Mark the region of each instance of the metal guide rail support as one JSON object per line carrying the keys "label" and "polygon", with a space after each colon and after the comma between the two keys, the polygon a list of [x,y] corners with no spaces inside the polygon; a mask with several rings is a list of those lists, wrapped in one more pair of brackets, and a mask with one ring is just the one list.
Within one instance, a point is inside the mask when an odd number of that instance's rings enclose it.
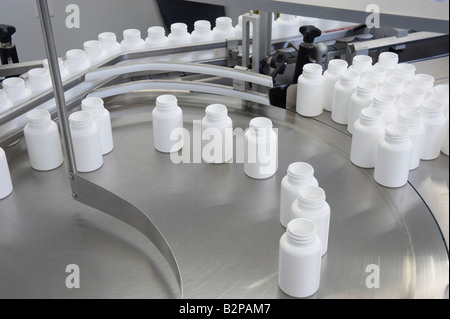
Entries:
{"label": "metal guide rail support", "polygon": [[181,274],[177,261],[172,250],[164,237],[155,225],[147,215],[130,203],[120,197],[89,181],[78,175],[76,166],[68,120],[63,86],[59,70],[58,60],[54,40],[47,0],[36,0],[40,18],[48,60],[57,103],[57,108],[61,124],[61,128],[63,135],[63,143],[65,147],[69,168],[69,177],[71,181],[72,190],[74,199],[89,206],[104,212],[132,226],[143,234],[156,246],[170,266],[178,283],[181,295],[183,298],[183,288]]}

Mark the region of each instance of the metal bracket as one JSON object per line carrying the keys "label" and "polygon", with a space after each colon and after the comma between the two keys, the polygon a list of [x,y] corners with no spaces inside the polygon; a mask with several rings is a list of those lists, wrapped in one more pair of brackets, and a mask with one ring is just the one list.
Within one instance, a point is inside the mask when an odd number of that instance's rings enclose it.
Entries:
{"label": "metal bracket", "polygon": [[227,39],[226,43],[227,45],[227,49],[226,47],[227,52],[227,56],[226,58],[228,67],[235,67],[239,62],[239,40],[235,39]]}

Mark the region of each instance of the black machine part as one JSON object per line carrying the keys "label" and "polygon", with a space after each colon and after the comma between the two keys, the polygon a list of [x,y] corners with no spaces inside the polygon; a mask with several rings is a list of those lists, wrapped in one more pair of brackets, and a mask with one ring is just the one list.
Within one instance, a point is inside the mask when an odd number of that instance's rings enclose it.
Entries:
{"label": "black machine part", "polygon": [[16,46],[12,42],[12,35],[16,32],[16,28],[10,25],[0,24],[0,50],[1,64],[5,65],[6,64],[18,63],[19,61],[17,53]]}
{"label": "black machine part", "polygon": [[300,27],[300,32],[303,36],[303,41],[300,45],[296,63],[293,81],[293,84],[297,84],[298,78],[302,73],[303,66],[308,63],[315,63],[318,55],[316,52],[316,47],[314,43],[315,38],[321,35],[321,30],[316,27],[312,25],[307,25]]}

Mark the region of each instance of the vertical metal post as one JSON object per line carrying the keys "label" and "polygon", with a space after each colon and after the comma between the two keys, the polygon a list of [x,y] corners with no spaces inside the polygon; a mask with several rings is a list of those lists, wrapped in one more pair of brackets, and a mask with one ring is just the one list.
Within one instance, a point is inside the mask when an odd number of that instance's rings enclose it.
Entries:
{"label": "vertical metal post", "polygon": [[63,85],[60,72],[57,53],[52,30],[51,22],[47,0],[36,0],[38,10],[40,19],[49,66],[55,96],[56,104],[62,132],[64,145],[66,152],[69,171],[70,174],[76,174],[77,172],[75,159],[68,118],[68,114],[65,99]]}

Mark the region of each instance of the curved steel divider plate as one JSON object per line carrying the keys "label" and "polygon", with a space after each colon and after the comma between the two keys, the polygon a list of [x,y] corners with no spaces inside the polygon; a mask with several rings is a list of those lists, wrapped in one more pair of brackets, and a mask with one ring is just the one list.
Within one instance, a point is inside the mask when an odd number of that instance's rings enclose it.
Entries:
{"label": "curved steel divider plate", "polygon": [[150,218],[136,207],[127,201],[111,192],[91,182],[76,174],[72,174],[71,177],[72,183],[71,183],[74,199],[84,204],[101,211],[131,226],[139,231],[149,239],[161,253],[171,268],[177,280],[180,289],[181,297],[183,299],[183,287],[181,274],[178,263],[173,252],[165,238]]}

